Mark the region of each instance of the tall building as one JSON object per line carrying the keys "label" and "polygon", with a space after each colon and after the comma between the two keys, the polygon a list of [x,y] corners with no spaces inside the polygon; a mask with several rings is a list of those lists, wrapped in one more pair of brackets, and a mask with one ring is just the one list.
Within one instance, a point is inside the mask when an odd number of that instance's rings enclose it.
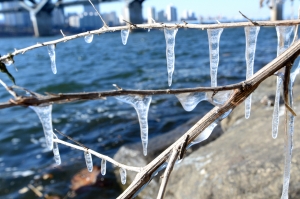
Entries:
{"label": "tall building", "polygon": [[55,26],[63,26],[65,21],[63,10],[62,8],[54,8],[54,10],[52,12],[52,24]]}
{"label": "tall building", "polygon": [[166,15],[167,21],[173,21],[173,22],[177,21],[177,9],[171,5],[168,5],[166,11]]}
{"label": "tall building", "polygon": [[147,12],[148,22],[149,24],[154,22],[153,21],[152,19],[157,20],[155,8],[153,7],[148,7]]}
{"label": "tall building", "polygon": [[166,11],[162,10],[158,12],[157,15],[157,21],[159,22],[163,22],[167,21],[166,17],[165,12]]}
{"label": "tall building", "polygon": [[109,13],[103,13],[101,14],[104,20],[108,25],[109,26],[115,26],[119,25],[119,18],[117,16],[115,11],[113,11]]}

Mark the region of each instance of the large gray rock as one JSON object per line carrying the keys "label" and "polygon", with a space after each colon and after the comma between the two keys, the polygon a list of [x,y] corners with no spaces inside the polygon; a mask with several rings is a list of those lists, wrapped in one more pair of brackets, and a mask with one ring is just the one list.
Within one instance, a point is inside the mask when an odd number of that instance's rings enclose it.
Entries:
{"label": "large gray rock", "polygon": [[[271,126],[273,107],[268,107],[258,102],[254,102],[250,119],[244,119],[244,105],[240,106],[226,119],[221,124],[227,129],[222,136],[215,141],[210,143],[194,152],[183,160],[181,164],[175,166],[170,178],[165,198],[196,198],[207,199],[220,198],[224,199],[229,198],[280,198],[282,188],[284,161],[284,116],[280,116],[280,125],[278,139],[273,139],[271,135]],[[295,138],[293,154],[290,190],[289,192],[290,198],[300,198],[300,142],[298,138],[300,124],[296,116],[295,129]],[[259,95],[274,93],[275,88],[267,86],[272,80],[268,80],[258,91]],[[300,108],[299,87],[295,87],[295,111],[299,112]],[[254,98],[260,99],[255,95]]]}

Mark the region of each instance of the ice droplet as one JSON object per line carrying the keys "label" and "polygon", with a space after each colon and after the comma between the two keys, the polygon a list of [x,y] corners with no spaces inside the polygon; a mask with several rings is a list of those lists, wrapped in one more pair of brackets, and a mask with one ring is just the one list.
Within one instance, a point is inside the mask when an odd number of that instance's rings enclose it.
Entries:
{"label": "ice droplet", "polygon": [[52,118],[52,105],[49,105],[45,106],[28,106],[35,111],[39,118],[42,124],[44,132],[46,143],[47,146],[49,150],[52,150],[53,148],[53,135]]}
{"label": "ice droplet", "polygon": [[211,85],[212,87],[216,87],[217,85],[217,73],[219,61],[219,47],[220,37],[223,31],[223,28],[219,28],[217,29],[207,29],[208,38],[209,42],[210,62],[210,69],[211,81]]}
{"label": "ice droplet", "polygon": [[88,34],[90,35],[85,36],[84,39],[86,43],[91,43],[93,40],[93,34]]}
{"label": "ice droplet", "polygon": [[117,99],[121,101],[132,105],[135,109],[137,113],[139,121],[140,127],[141,138],[143,147],[143,153],[146,157],[147,153],[148,139],[148,112],[152,97],[152,96],[129,95],[123,95],[125,96],[116,96],[116,100]]}
{"label": "ice droplet", "polygon": [[227,91],[220,91],[214,94],[213,92],[203,92],[187,93],[177,94],[175,95],[179,100],[183,107],[186,111],[192,111],[197,105],[199,103],[202,101],[206,100],[212,104],[216,106],[219,106],[224,104],[229,98],[232,92],[231,90]]}
{"label": "ice droplet", "polygon": [[176,34],[178,31],[178,29],[172,29],[166,28],[165,27],[164,32],[166,43],[166,56],[167,62],[168,80],[168,85],[171,86],[172,82],[172,76],[174,71],[175,63],[175,55],[174,51],[175,45],[175,40]]}
{"label": "ice droplet", "polygon": [[[256,26],[252,27],[246,27],[244,28],[246,41],[246,49],[245,53],[246,65],[247,69],[246,70],[246,79],[248,79],[253,76],[253,71],[255,54],[257,39],[257,38],[260,28],[259,26]],[[250,116],[251,108],[251,100],[252,94],[248,96],[248,97],[245,101],[245,117],[247,120]]]}
{"label": "ice droplet", "polygon": [[48,53],[50,57],[51,65],[52,72],[55,74],[57,73],[56,64],[56,60],[55,62],[56,57],[55,52],[55,44],[51,44],[47,46],[48,50]]}
{"label": "ice droplet", "polygon": [[84,154],[84,156],[87,168],[89,172],[92,172],[93,170],[93,163],[91,154],[89,152],[85,151]]}
{"label": "ice droplet", "polygon": [[123,45],[126,45],[127,43],[128,38],[129,34],[129,29],[125,29],[127,30],[121,30],[121,37]]}
{"label": "ice droplet", "polygon": [[102,159],[101,164],[101,174],[104,175],[106,174],[106,160],[104,159]]}
{"label": "ice droplet", "polygon": [[127,176],[126,171],[125,169],[121,167],[119,170],[121,179],[121,182],[123,185],[126,184],[126,174]]}

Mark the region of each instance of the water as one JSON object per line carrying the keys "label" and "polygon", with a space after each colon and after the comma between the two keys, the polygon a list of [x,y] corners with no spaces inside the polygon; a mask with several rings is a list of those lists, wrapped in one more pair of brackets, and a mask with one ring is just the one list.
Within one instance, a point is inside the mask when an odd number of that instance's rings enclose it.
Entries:
{"label": "water", "polygon": [[[46,47],[34,50],[15,57],[15,64],[20,72],[16,72],[12,66],[8,67],[9,71],[15,76],[17,85],[22,86],[38,93],[51,92],[82,92],[111,90],[115,89],[111,84],[116,84],[125,89],[168,89],[165,52],[165,40],[163,30],[153,30],[149,32],[140,32],[131,34],[126,46],[120,42],[120,32],[95,35],[92,43],[86,44],[82,38],[56,46],[56,62],[60,68],[55,76],[49,68],[49,56]],[[72,176],[81,169],[86,167],[82,152],[60,145],[61,165],[57,166],[53,158],[53,152],[46,149],[42,125],[34,112],[27,107],[15,107],[1,110],[0,123],[1,127],[0,138],[0,198],[38,198],[32,191],[19,195],[18,191],[30,183],[36,186],[43,185],[43,193],[50,193],[65,196],[69,189]],[[72,103],[61,105],[54,104],[52,114],[54,127],[90,148],[112,157],[119,148],[126,143],[140,142],[140,128],[136,112],[132,107],[117,101],[114,97],[110,97],[105,100],[97,100]],[[176,45],[175,49],[176,65],[171,88],[181,88],[199,86],[210,86],[209,53],[207,34],[205,30],[187,30],[179,29],[176,38]],[[207,102],[201,102],[192,112],[186,112],[182,107],[175,96],[153,96],[148,116],[149,132],[149,138],[162,134],[182,124],[192,117],[208,111],[213,107]],[[223,29],[220,45],[220,58],[218,74],[218,86],[245,80],[246,67],[244,59],[245,37],[243,28]],[[122,192],[116,185],[116,178],[112,173],[113,169],[110,163],[107,163],[107,175],[98,177],[100,182],[79,192],[77,198],[115,198]],[[254,72],[276,57],[276,50],[277,40],[275,28],[261,28],[257,44]],[[37,43],[55,39],[59,37],[39,38],[0,38],[0,55]],[[0,98],[2,102],[12,97],[0,86]],[[0,78],[11,86],[11,81],[1,72]],[[48,173],[52,174],[52,179],[44,180],[40,177]],[[94,165],[101,166],[101,159],[93,157]]]}

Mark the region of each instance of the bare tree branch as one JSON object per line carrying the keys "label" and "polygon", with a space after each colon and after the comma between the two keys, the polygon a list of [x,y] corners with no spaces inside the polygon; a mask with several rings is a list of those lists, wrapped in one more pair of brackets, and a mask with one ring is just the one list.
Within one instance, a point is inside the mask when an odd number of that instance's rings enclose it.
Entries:
{"label": "bare tree branch", "polygon": [[[131,26],[132,29],[146,29],[151,28],[149,29],[157,28],[155,29],[168,28],[186,28],[199,29],[206,30],[204,29],[225,28],[243,27],[248,26],[255,26],[250,22],[240,22],[238,23],[232,23],[210,24],[167,24],[163,23],[143,24],[135,24],[135,26]],[[117,27],[110,27],[103,29],[103,28],[96,30],[86,32],[64,37],[60,39],[45,42],[36,44],[25,48],[20,49],[6,55],[0,56],[0,61],[3,61],[11,56],[14,56],[19,54],[23,54],[28,51],[48,45],[52,44],[56,44],[72,40],[92,34],[100,34],[109,32],[113,32],[128,29],[128,26],[119,26]],[[258,21],[256,22],[258,26],[287,26],[296,25],[300,24],[300,20],[299,19],[295,20],[291,20],[271,21]]]}

